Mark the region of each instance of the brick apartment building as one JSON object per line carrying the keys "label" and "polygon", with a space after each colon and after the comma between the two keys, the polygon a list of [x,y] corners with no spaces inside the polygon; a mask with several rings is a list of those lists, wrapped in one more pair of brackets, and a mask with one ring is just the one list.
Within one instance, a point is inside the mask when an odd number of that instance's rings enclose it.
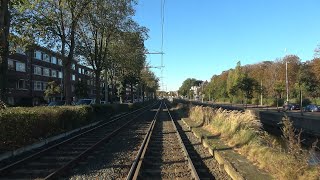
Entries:
{"label": "brick apartment building", "polygon": [[[9,55],[8,62],[8,86],[9,90],[8,97],[8,103],[12,105],[38,105],[45,102],[44,97],[44,92],[46,89],[48,82],[54,81],[62,87],[63,81],[63,70],[61,58],[59,54],[44,48],[35,46],[25,51],[21,48],[16,48],[16,53]],[[75,83],[81,80],[87,83],[88,89],[88,98],[94,98],[95,94],[94,85],[94,76],[92,70],[86,66],[80,65],[75,60],[72,64],[71,86],[72,92],[72,96],[75,97],[74,90]],[[58,100],[63,98],[64,94],[60,94],[52,99]]]}

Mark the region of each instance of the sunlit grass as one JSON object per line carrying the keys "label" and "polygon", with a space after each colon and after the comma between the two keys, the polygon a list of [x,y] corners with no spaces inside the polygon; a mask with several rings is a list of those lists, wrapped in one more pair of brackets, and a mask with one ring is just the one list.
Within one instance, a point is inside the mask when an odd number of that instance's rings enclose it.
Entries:
{"label": "sunlit grass", "polygon": [[261,129],[262,125],[253,113],[249,111],[242,112],[238,111],[230,111],[219,109],[215,109],[208,107],[196,106],[191,108],[189,113],[192,120],[195,121],[213,134],[221,134],[221,138],[231,147],[235,147],[239,153],[247,157],[250,161],[271,174],[277,179],[318,179],[320,176],[319,166],[309,166],[308,164],[309,152],[301,148],[299,137],[294,133],[294,129],[291,122],[287,119],[283,119],[283,139],[285,146],[283,144],[279,143],[277,139],[269,135]]}

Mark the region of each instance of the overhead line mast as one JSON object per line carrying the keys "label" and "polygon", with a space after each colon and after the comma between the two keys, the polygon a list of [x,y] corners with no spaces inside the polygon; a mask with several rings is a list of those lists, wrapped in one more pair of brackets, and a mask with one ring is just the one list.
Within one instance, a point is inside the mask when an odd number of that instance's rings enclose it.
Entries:
{"label": "overhead line mast", "polygon": [[161,69],[161,78],[160,76],[161,82],[161,86],[163,91],[165,90],[164,87],[164,83],[163,70],[165,66],[164,65],[163,57],[164,53],[163,51],[164,39],[164,14],[165,4],[165,0],[161,0],[161,48],[160,52],[145,52],[145,54],[160,54],[161,56],[161,66],[146,66],[146,68],[154,68]]}

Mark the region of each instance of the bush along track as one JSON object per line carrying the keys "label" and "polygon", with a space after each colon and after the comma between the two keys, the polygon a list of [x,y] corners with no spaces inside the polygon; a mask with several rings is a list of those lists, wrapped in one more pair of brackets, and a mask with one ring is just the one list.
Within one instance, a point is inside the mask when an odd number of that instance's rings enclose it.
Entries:
{"label": "bush along track", "polygon": [[31,107],[33,108],[17,107],[7,108],[0,110],[0,153],[13,150],[33,143],[43,139],[75,129],[101,120],[105,120],[114,115],[119,113],[133,110],[143,106],[151,102],[143,102],[145,103],[125,104],[99,105],[85,106],[71,106],[49,107]]}
{"label": "bush along track", "polygon": [[[263,170],[277,179],[318,179],[320,176],[320,169],[319,165],[309,165],[308,162],[310,152],[301,148],[299,135],[296,135],[295,131],[289,119],[284,118],[282,127],[283,135],[281,141],[267,134],[262,128],[261,124],[257,118],[250,112],[229,111],[220,109],[215,109],[208,107],[203,107],[199,106],[189,107],[180,104],[176,107],[188,112],[189,118],[183,120],[190,126],[195,134],[198,134],[199,138],[204,139],[205,144],[210,147],[213,151],[220,152],[219,154],[225,155],[223,149],[231,151],[236,155],[233,157],[229,155],[230,167],[234,167],[234,171],[240,171],[232,174],[239,175],[248,178],[240,169],[247,169],[243,168],[237,167],[237,163],[232,164],[233,160],[238,161],[239,158],[244,157],[244,161],[249,161],[253,164],[257,165],[259,169]],[[179,114],[184,116],[188,113],[178,110]],[[225,167],[226,171],[233,171],[231,170]],[[232,177],[235,179],[242,179],[238,177]],[[215,157],[218,161],[219,157]],[[218,141],[222,142],[219,145]],[[261,176],[267,178],[267,176]]]}

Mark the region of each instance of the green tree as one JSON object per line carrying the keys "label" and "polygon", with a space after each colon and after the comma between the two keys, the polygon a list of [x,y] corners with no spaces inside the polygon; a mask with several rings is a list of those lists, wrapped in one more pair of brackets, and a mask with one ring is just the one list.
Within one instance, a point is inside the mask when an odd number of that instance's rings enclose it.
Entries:
{"label": "green tree", "polygon": [[[110,0],[93,0],[89,6],[86,12],[86,18],[82,19],[81,23],[79,44],[77,48],[77,53],[84,57],[86,63],[92,67],[95,74],[96,99],[96,103],[100,103],[101,90],[100,86],[101,80],[101,74],[104,68],[108,67],[112,67],[109,62],[110,62],[109,56],[110,56],[108,47],[112,39],[118,39],[123,36],[122,31],[126,31],[139,29],[138,24],[133,21],[132,17],[134,14],[133,6],[135,2],[131,0],[126,1]],[[107,85],[108,83],[106,80],[105,82]]]}
{"label": "green tree", "polygon": [[15,29],[16,34],[22,37],[27,35],[32,37],[30,39],[38,39],[40,44],[42,44],[50,48],[58,49],[63,56],[62,60],[64,69],[64,92],[66,99],[66,103],[71,104],[71,66],[74,61],[74,54],[76,43],[77,36],[79,29],[79,22],[83,17],[88,7],[92,0],[53,0],[39,1],[37,0],[32,2],[28,7],[27,5],[22,13],[21,24],[25,25],[20,27],[20,29]]}
{"label": "green tree", "polygon": [[189,78],[187,79],[183,82],[181,87],[180,87],[178,91],[179,92],[179,96],[180,95],[186,96],[190,94],[190,90],[192,86],[194,86],[197,80],[193,78]]}
{"label": "green tree", "polygon": [[141,72],[141,81],[143,101],[145,96],[149,98],[156,94],[157,89],[158,91],[159,85],[159,80],[152,71],[148,70],[150,69],[146,67]]}
{"label": "green tree", "polygon": [[48,82],[48,84],[44,93],[45,94],[45,98],[48,99],[48,100],[56,95],[59,95],[57,94],[61,93],[61,89],[59,85],[54,81],[50,81],[52,82]]}
{"label": "green tree", "polygon": [[238,79],[236,86],[237,89],[241,91],[245,98],[245,102],[247,106],[247,100],[253,98],[253,92],[259,89],[259,85],[257,81],[255,79],[251,78],[246,75],[245,76]]}

